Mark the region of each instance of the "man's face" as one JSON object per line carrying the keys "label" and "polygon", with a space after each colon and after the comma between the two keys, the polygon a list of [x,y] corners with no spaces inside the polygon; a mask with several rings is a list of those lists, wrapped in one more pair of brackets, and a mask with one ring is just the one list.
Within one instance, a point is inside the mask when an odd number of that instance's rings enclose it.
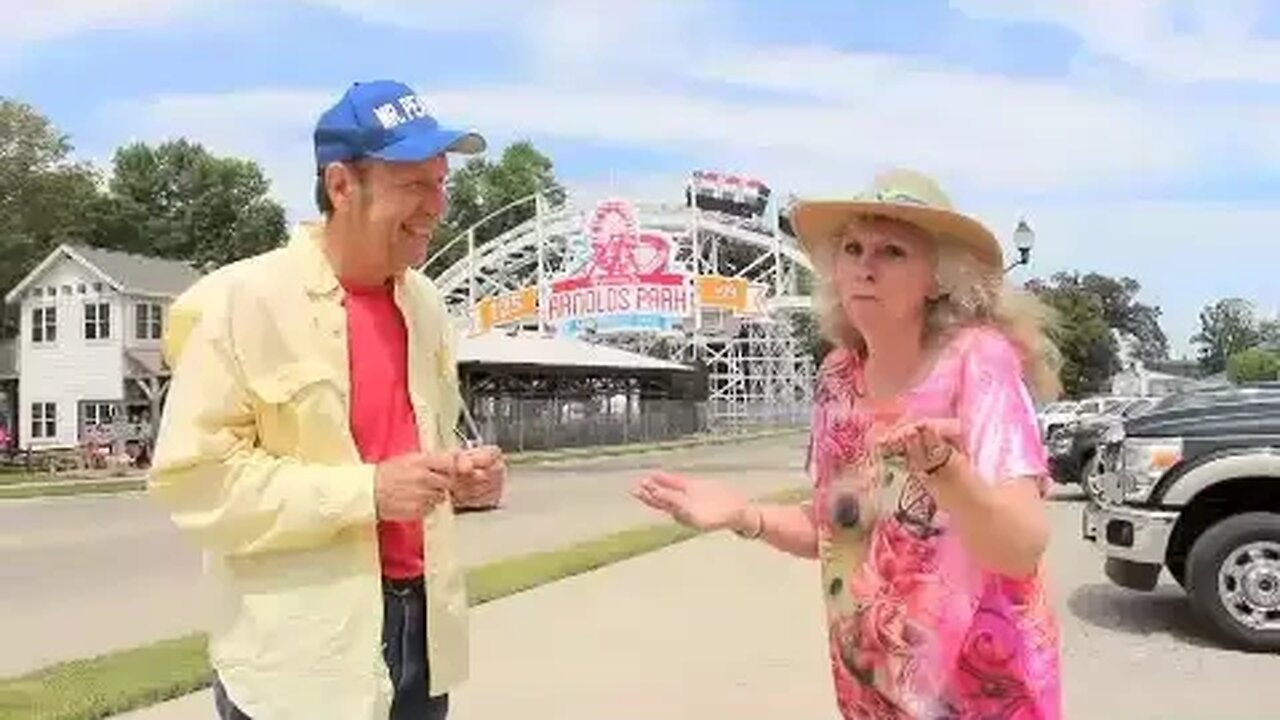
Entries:
{"label": "man's face", "polygon": [[347,185],[347,192],[337,192],[341,199],[335,198],[335,219],[345,224],[358,247],[364,265],[383,271],[388,277],[425,262],[430,241],[447,210],[446,183],[448,168],[448,158],[442,154],[417,163],[397,163],[369,160],[361,162],[355,172],[354,183]]}

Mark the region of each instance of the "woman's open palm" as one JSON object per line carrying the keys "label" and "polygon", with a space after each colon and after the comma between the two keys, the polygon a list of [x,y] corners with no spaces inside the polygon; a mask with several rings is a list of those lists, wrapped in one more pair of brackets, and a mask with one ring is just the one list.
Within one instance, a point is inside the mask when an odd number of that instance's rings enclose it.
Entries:
{"label": "woman's open palm", "polygon": [[669,514],[679,523],[702,530],[716,530],[730,526],[748,504],[746,498],[732,487],[712,481],[690,478],[659,471],[639,482],[633,491],[633,495],[649,506]]}

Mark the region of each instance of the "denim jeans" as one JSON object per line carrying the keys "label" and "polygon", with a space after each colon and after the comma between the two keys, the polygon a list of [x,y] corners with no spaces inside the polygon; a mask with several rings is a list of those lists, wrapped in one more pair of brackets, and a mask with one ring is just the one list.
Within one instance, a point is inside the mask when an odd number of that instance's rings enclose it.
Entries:
{"label": "denim jeans", "polygon": [[[390,720],[445,720],[449,707],[448,695],[428,697],[428,662],[426,654],[426,618],[425,589],[422,579],[414,581],[383,581],[384,607],[383,652],[394,690],[394,696]],[[252,720],[236,707],[219,681],[214,683],[215,706],[220,720]]]}

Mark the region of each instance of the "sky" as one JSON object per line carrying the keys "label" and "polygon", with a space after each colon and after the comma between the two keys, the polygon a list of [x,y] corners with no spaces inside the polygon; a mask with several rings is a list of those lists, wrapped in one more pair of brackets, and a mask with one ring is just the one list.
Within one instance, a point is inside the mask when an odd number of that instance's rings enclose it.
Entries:
{"label": "sky", "polygon": [[1245,297],[1268,316],[1280,312],[1275,270],[1280,260],[1280,37],[1280,0],[644,0],[45,0],[0,0],[0,93],[32,103],[70,137],[78,156],[108,168],[113,149],[124,143],[187,137],[218,153],[252,158],[261,164],[293,221],[313,215],[310,133],[319,114],[353,81],[391,77],[414,85],[444,123],[481,129],[495,154],[514,140],[528,139],[553,159],[558,177],[581,199],[612,193],[641,200],[681,201],[684,181],[694,169],[733,171],[763,179],[778,195],[851,196],[886,166],[914,167],[936,177],[958,207],[985,221],[1007,244],[1020,216],[1037,232],[1032,264],[1014,271],[1017,280],[1067,270],[1132,276],[1143,285],[1142,301],[1159,305],[1175,354],[1190,353],[1201,307],[1223,296]]}

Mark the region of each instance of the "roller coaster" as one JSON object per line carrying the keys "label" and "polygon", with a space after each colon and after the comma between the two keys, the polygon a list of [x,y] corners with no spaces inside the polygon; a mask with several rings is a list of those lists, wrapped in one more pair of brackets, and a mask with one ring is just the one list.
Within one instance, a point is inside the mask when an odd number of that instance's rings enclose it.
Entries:
{"label": "roller coaster", "polygon": [[[562,192],[533,194],[501,209],[460,233],[433,254],[421,268],[435,279],[454,318],[469,332],[543,333],[574,337],[706,368],[708,426],[717,430],[795,425],[807,422],[814,370],[810,348],[798,327],[797,316],[810,314],[811,264],[792,237],[783,232],[765,192],[737,204],[750,210],[736,213],[732,202],[704,202],[705,197],[725,198],[692,183],[685,191],[686,204],[636,203],[615,199],[584,207]],[[484,230],[514,214],[527,219],[495,235]],[[705,185],[706,177],[695,173],[695,182]]]}

